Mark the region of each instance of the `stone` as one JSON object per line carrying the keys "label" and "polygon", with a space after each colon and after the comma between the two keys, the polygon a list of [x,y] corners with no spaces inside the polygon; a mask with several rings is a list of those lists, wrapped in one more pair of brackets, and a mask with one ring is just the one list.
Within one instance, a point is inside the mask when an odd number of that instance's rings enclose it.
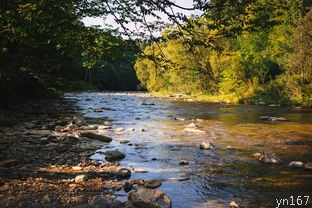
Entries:
{"label": "stone", "polygon": [[309,163],[304,164],[303,168],[304,166],[304,169],[308,170],[312,170],[312,163],[311,162]]}
{"label": "stone", "polygon": [[48,194],[47,194],[43,196],[42,201],[45,202],[51,202],[50,198]]}
{"label": "stone", "polygon": [[117,132],[121,132],[124,131],[124,128],[120,127],[121,128],[117,128],[113,131]]}
{"label": "stone", "polygon": [[228,150],[236,150],[237,148],[229,145],[225,148]]}
{"label": "stone", "polygon": [[260,120],[269,120],[270,118],[270,116],[260,116]]}
{"label": "stone", "polygon": [[187,132],[198,133],[205,133],[205,131],[195,128],[190,128],[188,127],[183,130]]}
{"label": "stone", "polygon": [[121,152],[117,150],[109,150],[103,153],[106,155],[105,159],[109,161],[113,161],[120,160],[125,158],[125,154],[124,154]]}
{"label": "stone", "polygon": [[86,175],[79,175],[75,177],[75,181],[76,183],[80,183],[88,180],[88,176]]}
{"label": "stone", "polygon": [[130,142],[130,140],[120,140],[120,144],[126,144]]}
{"label": "stone", "polygon": [[110,129],[113,127],[106,125],[100,125],[99,127],[98,125],[98,130],[103,130]]}
{"label": "stone", "polygon": [[171,208],[172,204],[171,200],[166,194],[159,190],[148,189],[144,188],[138,188],[137,191],[129,193],[128,198],[128,199],[132,206],[129,207],[142,208]]}
{"label": "stone", "polygon": [[103,110],[99,109],[93,109],[94,112],[103,112]]}
{"label": "stone", "polygon": [[128,132],[135,131],[135,128],[131,127],[132,128],[127,128],[126,131]]}
{"label": "stone", "polygon": [[78,204],[83,204],[87,202],[88,200],[89,199],[85,196],[75,196],[71,198],[72,201]]}
{"label": "stone", "polygon": [[299,161],[294,161],[290,162],[288,166],[296,168],[302,168],[303,166],[303,162]]}
{"label": "stone", "polygon": [[132,190],[132,183],[128,182],[125,182],[124,187],[123,185],[123,190],[127,193]]}
{"label": "stone", "polygon": [[147,173],[149,171],[142,169],[133,169],[133,172],[138,173]]}
{"label": "stone", "polygon": [[160,186],[161,186],[162,182],[160,181],[162,180],[155,179],[151,180],[145,181],[144,186],[147,188],[156,188]]}
{"label": "stone", "polygon": [[167,178],[166,181],[171,182],[181,181],[185,181],[191,179],[188,177],[179,177],[175,178]]}
{"label": "stone", "polygon": [[61,131],[67,132],[71,132],[77,130],[79,128],[78,125],[70,123],[71,124],[69,124],[62,130]]}
{"label": "stone", "polygon": [[189,161],[184,159],[182,160],[180,160],[179,164],[182,165],[188,165],[189,163]]}
{"label": "stone", "polygon": [[94,125],[90,125],[86,126],[82,126],[77,129],[81,130],[97,130],[98,128],[98,126]]}
{"label": "stone", "polygon": [[263,151],[261,153],[260,151],[259,161],[266,164],[279,164],[281,163],[280,159],[276,156],[270,153]]}
{"label": "stone", "polygon": [[270,121],[288,121],[288,119],[283,117],[270,117]]}
{"label": "stone", "polygon": [[140,105],[155,105],[155,103],[146,103],[144,102]]}
{"label": "stone", "polygon": [[198,128],[199,126],[194,123],[189,123],[191,124],[187,125],[187,128]]}
{"label": "stone", "polygon": [[94,139],[104,142],[108,142],[112,141],[112,138],[102,135],[101,135],[91,132],[85,131],[87,132],[80,132],[79,135],[81,137],[85,137],[90,139]]}
{"label": "stone", "polygon": [[239,208],[239,204],[238,206],[233,200],[230,204],[230,207],[233,208]]}
{"label": "stone", "polygon": [[137,185],[144,185],[145,181],[142,179],[134,179],[130,181],[132,184]]}
{"label": "stone", "polygon": [[211,149],[214,147],[208,142],[201,142],[200,145],[200,149],[205,149],[206,150]]}
{"label": "stone", "polygon": [[78,171],[82,170],[82,167],[78,166],[73,166],[72,169]]}
{"label": "stone", "polygon": [[117,177],[121,179],[126,179],[130,178],[131,174],[131,171],[130,170],[125,168],[120,168],[122,169],[119,169],[117,173]]}
{"label": "stone", "polygon": [[87,123],[86,122],[82,117],[78,116],[74,116],[71,121],[71,123],[75,124],[79,126],[86,125]]}

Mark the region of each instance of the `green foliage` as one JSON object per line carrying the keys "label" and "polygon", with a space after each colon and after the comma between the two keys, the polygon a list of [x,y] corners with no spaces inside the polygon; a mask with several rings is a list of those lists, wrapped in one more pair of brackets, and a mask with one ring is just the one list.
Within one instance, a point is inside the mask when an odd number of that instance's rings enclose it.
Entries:
{"label": "green foliage", "polygon": [[[59,91],[82,90],[86,89],[86,84],[82,84],[86,70],[90,78],[91,84],[102,85],[101,89],[105,88],[112,89],[134,89],[137,84],[134,70],[133,68],[135,56],[138,50],[136,43],[122,40],[122,38],[116,37],[109,31],[105,32],[100,29],[85,27],[80,20],[82,17],[77,6],[83,7],[88,5],[82,1],[69,1],[65,0],[55,1],[32,0],[28,1],[7,0],[2,0],[0,5],[0,93],[6,96],[7,100],[17,100],[43,96],[44,95],[54,94]],[[100,76],[115,76],[96,79],[90,76],[95,74],[94,70]],[[106,74],[97,72],[106,70],[111,70]],[[114,86],[109,84],[114,82]]]}
{"label": "green foliage", "polygon": [[312,54],[311,50],[312,44],[312,33],[311,29],[312,25],[312,8],[299,22],[297,28],[296,28],[292,37],[292,45],[293,51],[290,55],[287,64],[285,76],[283,78],[286,84],[285,85],[286,89],[285,90],[286,94],[293,100],[304,104],[310,106],[312,105]]}
{"label": "green foliage", "polygon": [[311,106],[311,40],[311,12],[307,13],[304,19],[297,21],[301,14],[306,14],[305,2],[300,0],[287,0],[283,1],[275,0],[265,0],[239,1],[223,0],[221,1],[210,1],[206,6],[207,10],[203,16],[198,18],[191,17],[184,25],[166,29],[162,35],[162,41],[146,47],[144,51],[145,57],[138,59],[135,66],[136,72],[142,86],[151,91],[162,91],[192,94],[208,94],[213,97],[220,96],[233,101],[246,100],[253,102],[264,100],[285,103],[287,99]]}

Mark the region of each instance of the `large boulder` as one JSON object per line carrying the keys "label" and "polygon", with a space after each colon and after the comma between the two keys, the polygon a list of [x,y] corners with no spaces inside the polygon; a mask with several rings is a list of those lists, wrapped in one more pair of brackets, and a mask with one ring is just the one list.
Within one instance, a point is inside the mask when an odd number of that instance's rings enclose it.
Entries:
{"label": "large boulder", "polygon": [[128,207],[134,208],[171,208],[172,204],[171,200],[170,199],[166,194],[159,190],[148,189],[144,188],[138,188],[137,191],[129,193],[128,198]]}
{"label": "large boulder", "polygon": [[94,139],[104,142],[108,142],[112,141],[112,138],[102,135],[87,131],[83,132],[80,132],[79,135],[81,137],[85,137],[90,139]]}
{"label": "large boulder", "polygon": [[117,150],[109,150],[103,153],[107,156],[104,158],[108,161],[115,161],[120,160],[124,158],[125,158],[125,154]]}

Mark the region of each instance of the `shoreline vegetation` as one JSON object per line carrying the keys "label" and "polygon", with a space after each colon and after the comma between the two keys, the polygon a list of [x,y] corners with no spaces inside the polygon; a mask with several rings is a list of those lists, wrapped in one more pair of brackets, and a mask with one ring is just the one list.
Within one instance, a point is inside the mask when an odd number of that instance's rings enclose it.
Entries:
{"label": "shoreline vegetation", "polygon": [[[181,93],[200,100],[217,100],[233,103],[277,103],[281,105],[297,105],[308,108],[312,106],[312,41],[311,29],[312,11],[310,1],[300,0],[271,1],[263,0],[243,1],[239,4],[235,1],[208,1],[206,5],[196,5],[203,11],[203,15],[186,17],[172,16],[173,24],[165,24],[159,37],[154,37],[151,32],[149,39],[146,33],[139,33],[144,36],[126,40],[125,34],[112,28],[86,27],[80,19],[86,15],[97,15],[100,9],[85,2],[78,3],[61,1],[54,5],[50,2],[41,2],[31,1],[27,3],[6,0],[1,6],[1,16],[0,27],[5,29],[0,31],[0,92],[4,98],[1,103],[13,101],[21,102],[67,91],[86,90],[146,90],[158,94]],[[139,9],[153,13],[154,7],[143,2]],[[138,22],[141,12],[122,17],[134,21],[133,15],[138,15]],[[164,1],[162,7],[172,7]],[[129,8],[129,4],[114,9]],[[146,24],[149,30],[157,26]]]}

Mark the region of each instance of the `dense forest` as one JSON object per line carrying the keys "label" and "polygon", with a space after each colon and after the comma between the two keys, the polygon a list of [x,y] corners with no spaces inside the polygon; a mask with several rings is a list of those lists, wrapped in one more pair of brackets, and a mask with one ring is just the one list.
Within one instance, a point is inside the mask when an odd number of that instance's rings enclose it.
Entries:
{"label": "dense forest", "polygon": [[77,8],[79,6],[72,1],[39,1],[35,0],[27,1],[5,0],[0,3],[1,12],[0,19],[0,64],[0,92],[5,98],[3,102],[10,100],[19,100],[30,99],[50,95],[54,95],[64,91],[89,90],[89,89],[98,90],[110,89],[123,90],[135,90],[138,83],[133,67],[135,56],[139,50],[136,42],[131,40],[125,40],[115,34],[113,30],[100,29],[96,27],[85,27],[81,20],[83,15]]}
{"label": "dense forest", "polygon": [[135,68],[142,87],[152,91],[167,93],[180,92],[203,98],[212,97],[231,102],[239,102],[254,103],[260,101],[286,103],[290,101],[310,106],[312,102],[312,61],[311,57],[312,37],[312,12],[307,2],[290,0],[255,0],[249,1],[211,0],[205,13],[200,17],[191,17],[182,25],[166,28],[158,42],[145,47],[144,52],[146,56],[136,61]]}
{"label": "dense forest", "polygon": [[[125,90],[146,89],[153,92],[170,93],[183,93],[198,97],[217,97],[226,101],[254,103],[260,101],[287,103],[297,103],[311,107],[312,99],[312,66],[311,51],[312,43],[311,21],[312,17],[311,2],[307,0],[241,0],[237,1],[227,0],[194,1],[194,9],[202,10],[202,15],[188,17],[179,13],[169,12],[171,7],[180,7],[170,0],[155,1],[151,0],[143,1],[86,1],[82,0],[68,1],[64,0],[56,1],[32,0],[25,1],[5,0],[0,2],[0,93],[8,100],[16,100],[40,97],[66,91],[93,90]],[[83,26],[82,18],[88,16],[104,16],[112,13],[125,33],[108,28],[90,27]],[[141,38],[128,31],[127,22],[139,22],[147,28],[146,33],[140,32]],[[161,12],[168,16],[173,24],[161,24],[156,12]],[[165,26],[160,37],[155,37],[152,30],[158,25]],[[151,24],[146,22],[146,15],[154,16],[158,20]]]}

